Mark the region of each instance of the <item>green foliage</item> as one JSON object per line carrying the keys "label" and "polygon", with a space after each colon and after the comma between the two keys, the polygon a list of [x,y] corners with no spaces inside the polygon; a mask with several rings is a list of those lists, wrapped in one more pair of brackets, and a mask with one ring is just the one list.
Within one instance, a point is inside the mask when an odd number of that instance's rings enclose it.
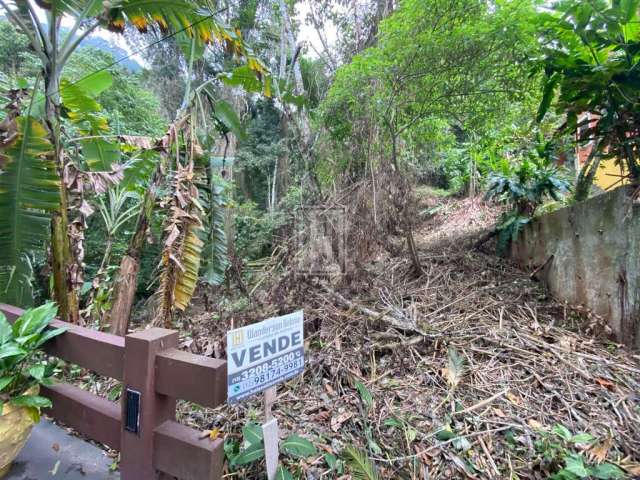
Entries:
{"label": "green foliage", "polygon": [[227,240],[225,229],[225,214],[229,200],[229,184],[215,172],[214,166],[210,164],[209,170],[209,189],[208,214],[204,223],[207,236],[203,252],[203,265],[201,273],[202,279],[210,285],[221,285],[225,278],[225,274],[228,264]]}
{"label": "green foliage", "polygon": [[53,159],[53,148],[47,138],[47,131],[41,123],[28,116],[18,116],[16,120],[16,139],[2,152],[9,158],[5,170],[0,175],[0,255],[0,300],[11,304],[26,307],[33,305],[33,278],[32,253],[41,251],[49,237],[50,213],[58,208],[59,202],[58,193],[60,186]]}
{"label": "green foliage", "polygon": [[486,194],[486,198],[494,198],[507,204],[515,209],[518,214],[532,216],[537,208],[547,197],[556,201],[560,200],[561,196],[569,191],[569,184],[558,167],[551,164],[547,158],[530,155],[524,157],[518,164],[504,162],[501,170],[491,174],[489,180],[489,187]]}
{"label": "green foliage", "polygon": [[[539,14],[539,23],[544,36],[545,54],[543,63],[546,79],[538,116],[539,121],[544,117],[555,99],[556,111],[566,116],[566,121],[560,128],[560,133],[577,133],[581,142],[594,142],[598,157],[613,157],[624,165],[630,177],[636,180],[640,179],[640,164],[638,156],[639,129],[640,125],[637,113],[640,106],[640,73],[637,68],[640,57],[639,0],[586,2],[571,0],[557,3],[552,11]],[[575,190],[578,201],[587,197],[595,172],[589,161],[584,167],[582,181],[587,187]]]}
{"label": "green foliage", "polygon": [[[242,431],[243,441],[229,440],[225,441],[224,449],[231,471],[237,471],[239,467],[248,468],[264,458],[264,440],[262,426],[253,422],[249,422],[243,427]],[[286,457],[293,458],[306,458],[317,454],[317,449],[310,441],[297,435],[293,434],[284,439],[279,445],[280,453]],[[276,478],[281,479],[292,479],[293,477],[289,471],[282,465],[279,465]]]}
{"label": "green foliage", "polygon": [[91,171],[110,171],[113,164],[120,162],[120,147],[119,143],[100,138],[109,132],[109,126],[107,118],[101,113],[102,107],[96,100],[97,96],[112,85],[112,77],[108,71],[101,71],[77,82],[72,82],[66,79],[61,80],[60,92],[66,118],[75,126],[77,134],[83,137],[79,142],[82,147],[84,161]]}
{"label": "green foliage", "polygon": [[275,232],[284,224],[285,218],[279,213],[273,214],[265,212],[258,209],[256,204],[252,202],[246,202],[241,204],[236,208],[235,223],[235,232],[236,230],[235,243],[236,249],[241,258],[252,260],[260,259],[270,254],[275,241]]}
{"label": "green foliage", "polygon": [[97,70],[106,68],[112,79],[112,86],[100,92],[96,99],[102,107],[102,112],[116,134],[159,136],[164,133],[166,122],[160,113],[161,106],[158,99],[149,88],[144,85],[143,78],[144,73],[132,73],[124,68],[117,66],[111,66],[115,60],[112,54],[90,47],[84,47],[77,50],[71,57],[64,70],[64,76],[74,82],[84,78],[91,81],[95,75],[91,74]]}
{"label": "green foliage", "polygon": [[27,408],[34,421],[38,422],[40,409],[51,406],[51,402],[47,399],[32,393],[34,388],[40,385],[51,385],[54,365],[41,359],[40,348],[49,340],[64,332],[65,328],[46,329],[58,311],[54,303],[50,303],[26,311],[11,325],[0,311],[0,412],[4,404],[8,404]]}
{"label": "green foliage", "polygon": [[300,457],[305,458],[317,454],[317,450],[313,444],[308,440],[299,436],[294,434],[289,436],[281,443],[280,448],[283,453],[296,457]]}
{"label": "green foliage", "polygon": [[378,480],[380,477],[374,464],[368,457],[365,451],[360,450],[352,446],[350,446],[343,449],[342,456],[345,461],[350,473],[355,480]]}
{"label": "green foliage", "polygon": [[573,434],[563,424],[557,424],[549,431],[540,429],[537,433],[539,437],[534,442],[535,449],[541,456],[541,469],[548,473],[550,480],[573,480],[591,478],[606,480],[621,479],[625,476],[623,471],[612,463],[606,462],[598,464],[592,464],[588,462],[580,451],[586,445],[592,444],[595,440],[590,434],[584,433]]}
{"label": "green foliage", "polygon": [[234,164],[234,173],[236,177],[240,198],[244,201],[252,201],[264,209],[268,209],[269,201],[269,195],[272,184],[274,168],[279,158],[285,154],[285,146],[281,140],[280,121],[280,113],[275,107],[272,101],[260,100],[251,106],[250,116],[246,127],[247,135],[245,141],[240,141]]}
{"label": "green foliage", "polygon": [[530,153],[522,158],[519,163],[503,162],[499,170],[489,175],[489,185],[486,194],[487,199],[493,198],[506,204],[511,209],[503,215],[497,228],[498,232],[497,251],[501,254],[505,253],[510,243],[517,238],[520,231],[530,220],[545,200],[549,198],[555,201],[561,200],[562,196],[569,192],[570,186],[560,169],[551,163],[544,151],[540,151],[536,154]]}
{"label": "green foliage", "polygon": [[15,29],[15,27],[5,20],[0,20],[0,71],[13,77],[24,76],[34,77],[38,74],[39,60],[29,49],[29,42],[27,37]]}
{"label": "green foliage", "polygon": [[[424,165],[438,162],[438,154],[445,150],[451,136],[437,137],[449,128],[456,141],[465,141],[471,132],[483,134],[510,124],[513,117],[523,117],[537,102],[536,77],[528,75],[529,60],[538,50],[532,19],[535,14],[535,2],[501,2],[494,4],[437,0],[403,0],[392,14],[380,24],[377,44],[353,58],[351,63],[340,68],[325,100],[321,106],[322,123],[329,131],[344,165],[355,174],[362,175],[369,159],[378,148],[396,163],[395,146],[399,139],[415,151],[410,155]],[[428,133],[429,123],[440,127]]]}

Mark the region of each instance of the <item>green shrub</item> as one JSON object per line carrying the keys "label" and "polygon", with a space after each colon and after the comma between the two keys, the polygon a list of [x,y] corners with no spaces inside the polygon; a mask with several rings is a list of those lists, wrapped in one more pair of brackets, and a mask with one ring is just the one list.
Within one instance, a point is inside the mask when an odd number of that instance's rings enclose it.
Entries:
{"label": "green shrub", "polygon": [[48,303],[42,306],[27,310],[11,325],[0,311],[0,413],[5,403],[20,407],[25,407],[35,422],[39,421],[40,409],[51,406],[50,400],[33,393],[33,388],[40,385],[51,385],[54,365],[43,360],[41,354],[41,348],[43,344],[52,338],[64,332],[65,328],[47,329],[48,325],[57,313],[57,307],[52,303]]}

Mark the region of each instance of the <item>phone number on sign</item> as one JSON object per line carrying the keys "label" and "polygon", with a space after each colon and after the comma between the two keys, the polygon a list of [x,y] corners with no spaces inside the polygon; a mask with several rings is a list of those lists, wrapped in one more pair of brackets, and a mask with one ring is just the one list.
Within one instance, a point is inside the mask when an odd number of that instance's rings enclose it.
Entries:
{"label": "phone number on sign", "polygon": [[241,373],[240,378],[240,387],[242,391],[249,389],[257,385],[267,383],[275,378],[282,377],[293,371],[303,368],[304,360],[302,357],[297,358],[291,353],[267,363],[247,370]]}

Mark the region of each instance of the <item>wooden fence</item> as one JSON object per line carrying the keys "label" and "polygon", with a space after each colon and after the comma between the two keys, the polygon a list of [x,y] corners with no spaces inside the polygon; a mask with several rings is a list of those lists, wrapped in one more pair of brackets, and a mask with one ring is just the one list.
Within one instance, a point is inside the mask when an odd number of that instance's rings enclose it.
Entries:
{"label": "wooden fence", "polygon": [[[175,421],[176,398],[191,401],[206,407],[214,407],[226,401],[226,362],[177,350],[178,332],[171,330],[155,328],[120,337],[55,320],[51,328],[66,327],[68,331],[47,343],[45,349],[48,354],[78,365],[102,375],[120,380],[123,384],[121,400],[119,404],[97,396],[70,384],[62,383],[42,389],[42,394],[52,400],[54,406],[44,413],[90,438],[120,451],[120,472],[123,480],[143,480],[176,477],[181,480],[208,480],[221,478],[224,456],[222,439],[201,438],[200,432]],[[0,309],[11,322],[21,315],[24,310],[0,303]]]}

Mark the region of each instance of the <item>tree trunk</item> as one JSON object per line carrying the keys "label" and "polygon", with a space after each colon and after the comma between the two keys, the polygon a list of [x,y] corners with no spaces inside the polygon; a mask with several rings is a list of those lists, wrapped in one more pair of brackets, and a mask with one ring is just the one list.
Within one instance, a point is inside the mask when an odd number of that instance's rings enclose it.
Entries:
{"label": "tree trunk", "polygon": [[131,311],[135,296],[137,284],[137,276],[140,268],[139,257],[135,257],[127,253],[123,258],[120,265],[118,276],[114,283],[114,296],[115,300],[109,315],[110,321],[110,333],[121,336],[127,335]]}
{"label": "tree trunk", "polygon": [[76,286],[72,274],[74,269],[68,226],[68,195],[65,180],[65,162],[60,139],[60,126],[59,119],[60,107],[58,75],[54,60],[45,67],[45,104],[46,124],[54,150],[57,172],[60,179],[59,194],[60,205],[58,210],[52,214],[51,227],[52,232],[51,239],[52,269],[54,282],[54,298],[58,304],[58,312],[61,319],[72,323],[79,323],[79,303]]}
{"label": "tree trunk", "polygon": [[418,252],[415,243],[413,233],[411,220],[406,212],[406,206],[405,208],[405,223],[404,227],[407,244],[411,261],[414,269],[417,275],[422,275],[424,272],[420,261]]}
{"label": "tree trunk", "polygon": [[160,164],[156,170],[150,186],[146,191],[137,222],[136,229],[126,254],[122,258],[117,276],[114,282],[113,303],[109,316],[111,333],[117,335],[124,336],[127,332],[137,285],[137,277],[140,267],[140,254],[145,242],[147,230],[150,223],[150,217],[155,203],[157,186],[162,177]]}

